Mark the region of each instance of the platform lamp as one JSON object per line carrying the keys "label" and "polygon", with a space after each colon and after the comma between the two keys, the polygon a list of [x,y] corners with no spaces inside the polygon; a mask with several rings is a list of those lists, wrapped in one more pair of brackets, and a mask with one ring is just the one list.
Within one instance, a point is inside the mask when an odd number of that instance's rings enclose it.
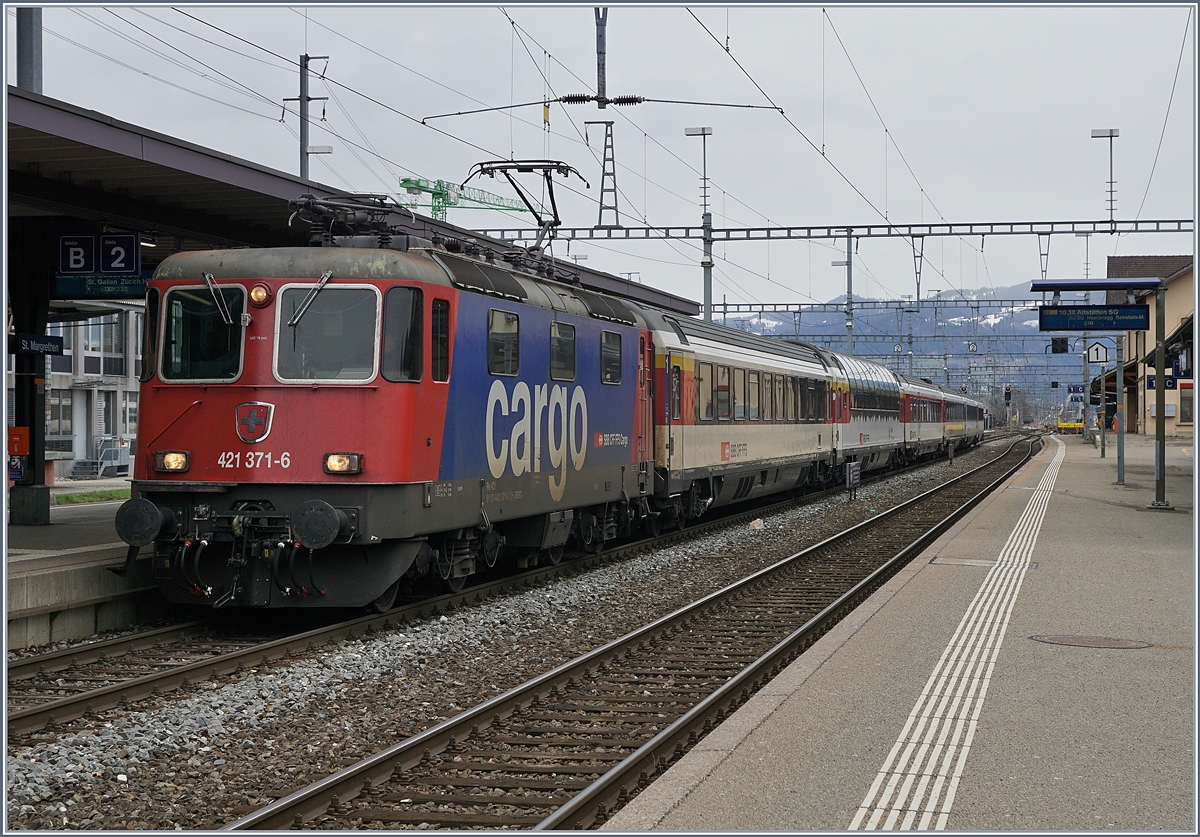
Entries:
{"label": "platform lamp", "polygon": [[1113,140],[1119,136],[1119,129],[1110,128],[1108,129],[1092,129],[1091,134],[1091,138],[1108,138],[1110,146],[1110,178],[1108,182],[1109,187],[1108,194],[1109,192],[1110,225],[1111,225],[1110,234],[1116,233],[1115,220],[1115,181],[1113,175]]}
{"label": "platform lamp", "polygon": [[700,136],[702,140],[702,170],[701,189],[702,207],[703,253],[701,264],[703,271],[703,320],[712,322],[712,233],[711,214],[708,208],[708,180],[706,170],[706,149],[707,137],[712,135],[712,127],[701,127],[685,128],[685,136]]}

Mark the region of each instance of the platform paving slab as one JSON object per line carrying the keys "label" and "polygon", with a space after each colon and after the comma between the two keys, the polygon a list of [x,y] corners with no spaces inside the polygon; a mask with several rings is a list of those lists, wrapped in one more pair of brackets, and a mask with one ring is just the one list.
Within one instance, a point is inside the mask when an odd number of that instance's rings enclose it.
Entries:
{"label": "platform paving slab", "polygon": [[[1189,441],[1168,440],[1166,477],[1171,511],[1147,509],[1154,496],[1154,438],[1126,438],[1126,486],[1117,486],[1115,451],[1100,460],[1098,450],[1070,436],[1060,438],[1065,454],[1004,633],[944,827],[953,830],[1194,830],[1194,805],[1194,451]],[[1050,439],[1040,455],[776,678],[603,827],[620,831],[843,830],[850,826],[949,641],[1026,510],[1060,443]],[[1069,635],[1141,640],[1151,645],[1138,649],[1091,648],[1049,644],[1029,638],[1038,635]]]}

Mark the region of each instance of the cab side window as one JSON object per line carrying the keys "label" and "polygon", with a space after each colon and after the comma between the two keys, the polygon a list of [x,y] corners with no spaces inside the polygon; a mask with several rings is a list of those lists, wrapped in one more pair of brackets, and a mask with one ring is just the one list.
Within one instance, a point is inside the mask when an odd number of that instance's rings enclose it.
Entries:
{"label": "cab side window", "polygon": [[519,319],[517,314],[498,310],[490,310],[489,315],[488,342],[488,369],[492,375],[516,376],[519,372]]}
{"label": "cab side window", "polygon": [[436,299],[432,302],[431,313],[431,372],[433,380],[439,382],[446,382],[449,377],[449,329],[450,317],[449,312],[450,306],[448,300]]}
{"label": "cab side window", "polygon": [[621,344],[621,334],[613,332],[603,331],[601,337],[601,381],[606,384],[621,384],[622,363]]}
{"label": "cab side window", "polygon": [[420,289],[409,287],[392,287],[386,292],[384,309],[382,374],[387,381],[420,381],[423,376],[423,314],[422,293]]}
{"label": "cab side window", "polygon": [[575,337],[575,327],[566,323],[552,322],[550,336],[550,375],[553,380],[571,381],[575,380],[576,370]]}

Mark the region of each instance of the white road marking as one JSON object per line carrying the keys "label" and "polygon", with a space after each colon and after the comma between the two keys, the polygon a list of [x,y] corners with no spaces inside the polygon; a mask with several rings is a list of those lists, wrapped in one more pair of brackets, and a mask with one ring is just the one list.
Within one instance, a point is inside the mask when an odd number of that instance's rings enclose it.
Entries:
{"label": "white road marking", "polygon": [[1051,437],[1059,448],[1030,501],[939,660],[881,768],[847,830],[902,829],[945,829],[977,725],[994,667],[1014,605],[1030,561],[1056,478],[1067,448],[1057,437]]}

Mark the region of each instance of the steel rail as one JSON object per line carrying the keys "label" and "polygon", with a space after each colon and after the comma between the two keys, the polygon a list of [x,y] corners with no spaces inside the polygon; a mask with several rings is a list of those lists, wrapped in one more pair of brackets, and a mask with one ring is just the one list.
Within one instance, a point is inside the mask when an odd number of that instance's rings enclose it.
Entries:
{"label": "steel rail", "polygon": [[[624,651],[724,600],[802,557],[877,526],[909,508],[998,463],[1020,443],[1018,439],[1000,457],[756,573],[493,698],[222,827],[222,831],[300,827],[306,821],[417,765],[432,755],[454,748],[458,739],[473,736],[530,707],[576,677],[587,677],[592,668],[612,661]],[[757,662],[700,703],[597,780],[596,784],[537,825],[539,829],[566,827],[585,828],[619,804],[621,795],[628,792],[630,775],[636,771],[642,784],[666,767],[662,747],[673,748],[695,728],[682,725],[683,718],[702,722],[723,719],[725,711],[738,701],[733,688],[756,687],[774,675],[922,549],[1031,458],[1035,441],[1021,461],[847,592]]]}
{"label": "steel rail", "polygon": [[[1036,442],[1031,442],[1027,456],[857,584],[818,614],[679,718],[586,789],[535,826],[534,830],[586,828],[616,808],[631,786],[645,787],[646,780],[664,772],[676,747],[686,745],[691,730],[707,727],[741,703],[764,682],[773,678],[834,625],[871,595],[1020,468],[1034,455]],[[880,522],[970,476],[970,471],[952,481],[893,508],[805,551],[811,552]]]}
{"label": "steel rail", "polygon": [[191,621],[133,634],[36,655],[15,658],[7,662],[7,675],[9,683],[45,673],[60,671],[75,665],[80,665],[138,650],[155,647],[182,639],[190,639],[204,634],[212,626],[210,621]]}
{"label": "steel rail", "polygon": [[[383,614],[368,615],[199,660],[166,670],[9,712],[7,718],[9,732],[22,734],[157,695],[197,681],[230,675],[253,665],[274,662],[334,641],[403,625],[490,598],[589,570],[643,551],[692,539],[716,529],[742,523],[772,512],[835,495],[843,489],[837,487],[745,509],[724,516],[692,524],[683,529],[623,544],[594,554],[582,553],[555,566],[541,567],[469,587],[457,593],[447,593],[400,606]],[[19,663],[25,672],[32,672],[32,666],[51,664],[47,671],[62,670],[73,664],[73,654],[79,663],[101,659],[105,647],[149,647],[166,642],[155,639],[173,629],[163,628],[141,634],[26,658],[10,663],[9,680],[15,680],[12,665]],[[897,472],[881,472],[872,479],[883,480]],[[908,470],[926,467],[933,462],[922,462]],[[142,636],[147,639],[141,646],[135,645]]]}

